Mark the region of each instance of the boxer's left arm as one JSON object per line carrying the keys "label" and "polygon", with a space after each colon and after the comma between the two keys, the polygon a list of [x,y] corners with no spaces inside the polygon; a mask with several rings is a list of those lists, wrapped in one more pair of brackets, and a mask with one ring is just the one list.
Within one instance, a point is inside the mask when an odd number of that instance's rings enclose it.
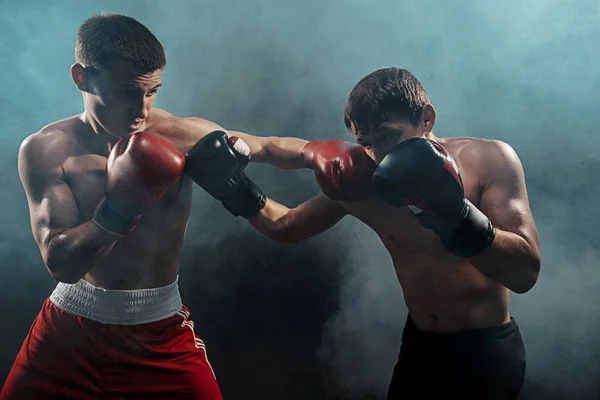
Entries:
{"label": "boxer's left arm", "polygon": [[271,164],[281,169],[300,169],[306,167],[302,157],[304,147],[309,141],[293,137],[257,136],[235,131],[228,131],[217,124],[213,122],[199,118],[192,117],[188,118],[177,118],[177,130],[179,134],[183,134],[184,146],[185,150],[189,150],[204,136],[213,131],[224,131],[229,137],[236,136],[243,140],[250,147],[251,162],[261,162]]}
{"label": "boxer's left arm", "polygon": [[337,224],[348,212],[340,203],[329,198],[322,193],[317,196],[291,209],[269,198],[267,199],[265,207],[255,216],[249,220],[255,229],[267,237],[279,243],[286,244],[293,244],[322,233]]}
{"label": "boxer's left arm", "polygon": [[472,264],[485,275],[519,294],[525,293],[533,287],[537,280],[541,264],[541,258],[536,227],[530,209],[525,182],[523,167],[515,151],[508,144],[498,141],[489,141],[482,154],[486,160],[484,180],[485,184],[483,190],[479,209],[490,219],[496,230],[495,238],[492,245],[485,251],[471,259]]}

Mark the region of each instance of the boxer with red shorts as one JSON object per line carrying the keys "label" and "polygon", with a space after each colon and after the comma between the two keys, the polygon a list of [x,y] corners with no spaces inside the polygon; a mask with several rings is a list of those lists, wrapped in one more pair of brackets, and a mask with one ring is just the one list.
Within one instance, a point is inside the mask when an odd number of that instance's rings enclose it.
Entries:
{"label": "boxer with red shorts", "polygon": [[458,398],[463,399],[515,399],[521,389],[525,374],[525,350],[518,326],[509,311],[509,291],[521,294],[531,289],[537,281],[541,262],[536,228],[530,211],[522,166],[514,150],[502,141],[465,137],[438,138],[433,134],[436,112],[420,82],[408,71],[397,68],[384,68],[366,76],[352,90],[346,106],[345,122],[359,145],[337,140],[319,140],[308,143],[297,156],[313,169],[323,193],[291,210],[269,198],[264,208],[249,222],[261,233],[281,243],[293,243],[318,234],[330,228],[346,215],[353,215],[375,230],[391,256],[409,311],[399,357],[388,392],[388,399]]}
{"label": "boxer with red shorts", "polygon": [[[207,356],[205,344],[195,334],[189,311],[182,303],[177,285],[180,256],[190,210],[193,182],[186,174],[186,162],[203,170],[209,183],[211,171],[218,175],[223,166],[212,164],[212,157],[190,150],[212,131],[228,135],[218,124],[199,118],[178,118],[153,106],[166,62],[164,49],[156,37],[135,19],[120,14],[101,14],[89,18],[79,29],[71,75],[83,97],[84,113],[48,125],[24,140],[19,151],[19,171],[29,205],[32,231],[48,271],[59,283],[35,320],[18,354],[0,395],[0,399],[111,399],[132,398],[155,399],[221,399],[221,393]],[[294,138],[257,137],[238,132],[228,133],[243,138],[254,161],[271,163],[282,168],[303,168],[298,156],[305,142]],[[265,196],[246,179],[226,200],[228,209],[251,218],[264,206]]]}

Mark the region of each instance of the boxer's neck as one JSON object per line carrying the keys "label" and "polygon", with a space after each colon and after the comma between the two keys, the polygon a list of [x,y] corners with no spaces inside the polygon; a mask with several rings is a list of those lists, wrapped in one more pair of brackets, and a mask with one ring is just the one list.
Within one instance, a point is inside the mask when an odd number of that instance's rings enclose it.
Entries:
{"label": "boxer's neck", "polygon": [[81,121],[88,129],[89,134],[94,135],[94,141],[98,147],[102,148],[102,152],[106,151],[106,155],[108,155],[112,149],[113,145],[120,139],[108,133],[86,110],[78,117]]}

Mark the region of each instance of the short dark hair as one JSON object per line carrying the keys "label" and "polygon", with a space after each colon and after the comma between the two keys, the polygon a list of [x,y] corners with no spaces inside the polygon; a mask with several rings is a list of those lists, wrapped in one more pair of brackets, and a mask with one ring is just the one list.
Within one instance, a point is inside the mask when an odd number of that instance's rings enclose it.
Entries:
{"label": "short dark hair", "polygon": [[166,64],[166,56],[162,44],[145,26],[133,18],[125,15],[113,13],[102,13],[94,15],[88,19],[80,26],[77,37],[75,49],[75,61],[87,67],[102,69],[110,62],[119,59],[129,61],[142,73],[148,73],[164,68]]}
{"label": "short dark hair", "polygon": [[423,106],[429,103],[429,98],[422,85],[413,74],[406,70],[394,67],[376,70],[360,80],[350,93],[344,112],[344,122],[350,131],[353,124],[356,131],[367,134],[378,128],[381,124],[394,117],[407,117],[414,125],[419,122]]}

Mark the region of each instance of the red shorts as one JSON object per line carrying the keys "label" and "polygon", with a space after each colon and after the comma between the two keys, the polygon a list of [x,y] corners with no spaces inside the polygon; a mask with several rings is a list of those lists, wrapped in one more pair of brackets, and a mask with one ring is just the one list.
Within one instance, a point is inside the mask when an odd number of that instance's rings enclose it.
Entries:
{"label": "red shorts", "polygon": [[222,399],[213,371],[208,361],[204,344],[194,333],[192,321],[188,319],[190,311],[184,306],[175,315],[159,321],[136,325],[118,325],[104,324],[63,311],[48,299],[37,316],[19,352],[0,395],[0,400],[75,399],[79,400],[94,399],[201,399],[205,400]]}

